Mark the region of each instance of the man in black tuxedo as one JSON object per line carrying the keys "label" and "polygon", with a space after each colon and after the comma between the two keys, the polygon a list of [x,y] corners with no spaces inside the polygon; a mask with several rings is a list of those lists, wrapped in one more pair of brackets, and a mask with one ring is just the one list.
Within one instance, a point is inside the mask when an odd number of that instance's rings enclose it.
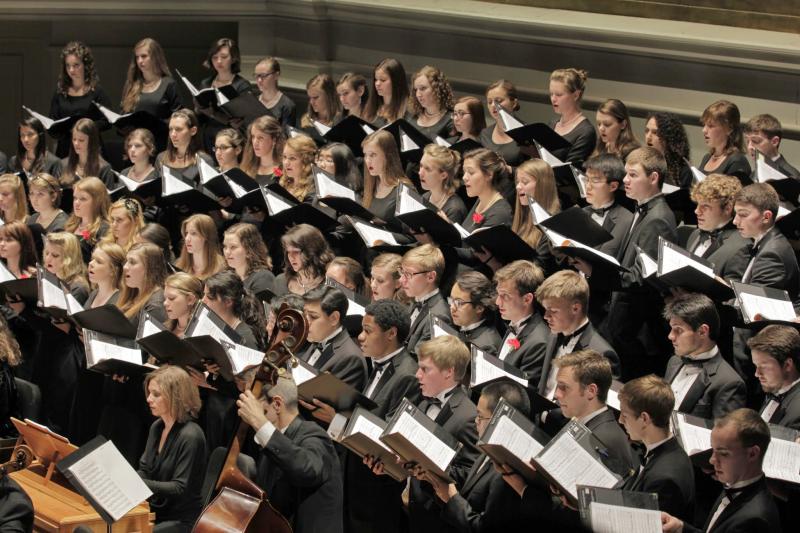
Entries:
{"label": "man in black tuxedo", "polygon": [[587,178],[586,189],[586,201],[590,204],[583,208],[594,220],[612,235],[612,239],[599,245],[596,249],[611,256],[616,256],[631,226],[633,215],[630,211],[616,201],[616,197],[620,192],[626,172],[623,161],[617,156],[610,154],[603,154],[591,158],[585,162],[585,173]]}
{"label": "man in black tuxedo", "polygon": [[746,398],[745,383],[732,367],[724,360],[716,343],[719,332],[719,317],[713,301],[705,295],[689,293],[676,296],[665,306],[664,317],[669,321],[670,331],[668,338],[673,344],[675,354],[667,363],[664,379],[670,384],[675,396],[676,410],[705,419],[720,418],[732,411],[745,406]]}
{"label": "man in black tuxedo", "polygon": [[436,316],[450,324],[450,309],[444,297],[440,292],[439,287],[445,267],[445,257],[438,247],[428,244],[424,244],[408,251],[403,257],[400,270],[400,280],[402,288],[408,296],[415,299],[410,318],[411,324],[406,344],[407,349],[412,355],[416,355],[416,346],[421,342],[428,341],[431,337],[430,315]]}
{"label": "man in black tuxedo", "polygon": [[694,471],[691,460],[670,431],[670,419],[674,405],[674,396],[668,383],[654,375],[650,375],[635,379],[625,384],[619,392],[620,406],[619,421],[627,432],[631,440],[642,442],[646,448],[643,463],[634,475],[627,479],[622,489],[650,493],[658,493],[659,509],[683,520],[689,520],[693,517],[695,492]]}
{"label": "man in black tuxedo", "polygon": [[767,424],[751,409],[741,408],[716,421],[711,434],[712,453],[711,460],[716,479],[722,483],[725,489],[716,502],[702,530],[667,513],[662,513],[663,532],[668,533],[688,532],[723,533],[745,532],[750,533],[773,533],[781,531],[778,509],[767,486],[762,467],[763,459],[770,441],[770,432]]}
{"label": "man in black tuxedo", "polygon": [[[448,469],[448,474],[460,484],[464,482],[479,453],[477,446],[476,407],[460,384],[470,361],[470,350],[456,337],[445,335],[418,345],[419,368],[417,374],[423,399],[418,407],[463,445]],[[448,528],[440,517],[440,511],[430,486],[422,480],[423,472],[416,471],[417,478],[409,480],[409,520],[410,530],[416,533],[437,533]]]}
{"label": "man in black tuxedo", "polygon": [[694,187],[691,194],[692,201],[696,202],[697,228],[688,237],[686,247],[688,251],[712,263],[715,274],[724,279],[741,280],[750,258],[749,251],[749,241],[742,237],[733,223],[733,212],[735,196],[742,188],[739,178],[717,174],[710,174],[705,180]]}
{"label": "man in black tuxedo", "polygon": [[626,195],[637,203],[631,227],[622,240],[616,259],[625,270],[621,275],[619,271],[603,268],[595,268],[587,262],[579,259],[575,261],[576,266],[587,276],[593,293],[609,288],[616,288],[611,297],[611,302],[606,322],[600,326],[600,331],[612,344],[620,357],[624,381],[661,369],[669,351],[663,340],[666,327],[660,314],[664,303],[657,291],[645,284],[640,260],[638,260],[639,249],[651,257],[657,257],[659,237],[675,243],[677,237],[675,217],[661,191],[667,168],[664,156],[652,147],[640,147],[629,154],[625,165],[626,175],[623,181]]}
{"label": "man in black tuxedo", "polygon": [[366,361],[360,350],[342,325],[342,319],[347,315],[348,300],[345,294],[337,289],[323,284],[303,295],[304,313],[309,325],[307,337],[309,345],[298,357],[321,372],[328,372],[362,392],[366,384],[367,374]]}
{"label": "man in black tuxedo", "polygon": [[[782,139],[782,125],[774,116],[767,114],[763,114],[752,117],[745,125],[743,129],[748,151],[752,158],[756,159],[758,151],[762,154],[766,163],[786,176],[795,179],[800,179],[800,171],[788,163],[780,152],[780,143]],[[796,203],[796,198],[789,201]]]}
{"label": "man in black tuxedo", "polygon": [[547,342],[549,338],[549,330],[541,315],[534,308],[535,291],[545,278],[540,267],[530,261],[518,260],[502,267],[495,274],[494,278],[497,294],[496,303],[502,318],[509,321],[508,331],[499,349],[498,357],[507,363],[529,373],[532,382],[537,383],[541,376]]}
{"label": "man in black tuxedo", "polygon": [[552,363],[556,358],[569,353],[587,349],[594,350],[608,359],[614,376],[620,376],[620,364],[618,356],[611,346],[594,328],[587,317],[587,310],[589,299],[589,285],[581,275],[575,271],[563,270],[548,277],[539,287],[536,292],[536,298],[544,308],[544,318],[551,332],[547,343],[542,373],[538,385],[538,393],[552,401],[556,388],[556,376],[559,369]]}
{"label": "man in black tuxedo", "polygon": [[30,498],[18,483],[6,475],[0,481],[0,531],[11,533],[29,533],[33,530],[34,514],[33,506]]}
{"label": "man in black tuxedo", "polygon": [[[432,484],[437,497],[444,503],[440,514],[444,521],[458,532],[469,533],[491,533],[499,531],[513,532],[526,530],[531,525],[522,523],[519,511],[519,497],[509,485],[505,483],[487,455],[481,454],[474,463],[460,488],[428,473],[424,478]],[[521,385],[510,381],[502,381],[485,386],[478,401],[475,420],[479,436],[484,433],[495,409],[501,397],[525,417],[530,415],[530,401],[527,393]]]}
{"label": "man in black tuxedo", "polygon": [[[418,365],[404,347],[410,324],[407,308],[395,300],[379,300],[367,306],[362,323],[362,331],[358,338],[364,355],[373,359],[373,369],[368,379],[364,394],[378,405],[371,412],[382,419],[390,418],[405,397],[417,405],[420,395],[416,373]],[[362,459],[352,453],[348,453],[345,462],[345,530],[349,533],[370,533],[378,530],[383,533],[408,532],[407,518],[402,506],[401,495],[404,485],[387,476],[375,476]],[[314,398],[313,404],[304,404],[317,419],[330,424],[328,433],[335,437],[345,428],[347,418],[319,400]]]}
{"label": "man in black tuxedo", "polygon": [[476,271],[468,271],[459,274],[452,288],[448,299],[452,321],[454,325],[460,328],[461,339],[470,345],[474,345],[485,353],[496,356],[502,340],[496,328],[494,321],[496,312],[495,295],[493,284],[485,275]]}
{"label": "man in black tuxedo", "polygon": [[800,431],[800,333],[793,327],[774,325],[768,325],[748,341],[755,373],[766,396],[765,400],[759,411],[760,415],[767,423],[784,426]]}
{"label": "man in black tuxedo", "polygon": [[276,384],[267,390],[259,400],[250,390],[241,394],[237,402],[239,416],[256,431],[255,440],[262,450],[258,462],[257,484],[269,495],[270,502],[288,519],[296,533],[315,532],[343,533],[343,519],[342,478],[338,457],[330,438],[316,423],[303,420],[298,411],[297,386],[291,378],[280,377]]}

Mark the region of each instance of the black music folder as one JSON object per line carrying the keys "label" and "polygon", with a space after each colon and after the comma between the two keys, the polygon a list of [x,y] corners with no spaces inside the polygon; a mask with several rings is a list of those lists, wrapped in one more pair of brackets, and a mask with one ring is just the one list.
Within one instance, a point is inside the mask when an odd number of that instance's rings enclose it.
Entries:
{"label": "black music folder", "polygon": [[167,124],[149,112],[143,111],[138,111],[121,115],[114,112],[97,102],[93,102],[96,110],[94,117],[96,119],[100,118],[105,119],[112,125],[120,129],[129,129],[142,128],[147,129],[153,132],[167,130]]}
{"label": "black music folder", "polygon": [[329,372],[322,372],[298,385],[298,396],[310,404],[314,398],[334,407],[337,413],[350,414],[358,405],[368,409],[373,409],[378,405],[350,385],[344,382]]}
{"label": "black music folder", "polygon": [[681,287],[693,292],[699,292],[707,295],[715,301],[726,301],[734,296],[734,291],[727,283],[717,277],[710,262],[689,252],[677,245],[659,236],[657,279],[671,287]]}
{"label": "black music folder", "polygon": [[54,120],[49,117],[39,113],[26,106],[23,105],[22,108],[29,116],[38,120],[42,125],[48,134],[55,138],[58,138],[70,133],[75,123],[84,116],[80,115],[75,115]]}
{"label": "black music folder", "polygon": [[137,330],[130,321],[119,308],[112,304],[107,304],[99,307],[87,309],[73,314],[72,319],[82,328],[117,337],[128,339],[135,339]]}
{"label": "black music folder", "polygon": [[190,206],[191,210],[196,213],[205,213],[216,210],[221,208],[217,197],[203,187],[199,187],[187,181],[175,171],[165,166],[162,166],[162,184],[161,199],[162,203],[173,205],[181,205]]}
{"label": "black music folder", "polygon": [[434,142],[405,119],[401,118],[381,128],[392,134],[398,147],[401,157],[406,164],[410,162],[416,163],[420,161],[425,146]]}
{"label": "black music folder", "polygon": [[363,407],[356,407],[349,419],[342,433],[335,440],[360,457],[370,455],[378,459],[383,463],[385,472],[398,482],[404,482],[408,477],[408,472],[397,461],[396,454],[379,439],[387,426],[386,422]]}
{"label": "black music folder", "polygon": [[532,260],[538,256],[537,252],[507,225],[498,225],[474,230],[469,236],[463,239],[464,244],[476,250],[484,248],[501,263],[506,264],[518,260]]}
{"label": "black music folder", "polygon": [[0,294],[12,300],[19,298],[25,301],[32,302],[36,302],[38,298],[38,282],[36,277],[20,278],[16,278],[8,269],[4,263],[0,262]]}
{"label": "black music folder", "polygon": [[377,128],[372,124],[360,118],[353,115],[348,115],[336,124],[322,136],[330,142],[339,142],[348,146],[356,157],[363,157],[362,143],[366,136],[376,131]]}
{"label": "black music folder", "polygon": [[143,363],[143,356],[135,341],[131,339],[116,337],[90,330],[84,328],[83,335],[87,369],[107,375],[143,375],[158,368],[153,365]]}
{"label": "black music folder", "polygon": [[582,522],[589,530],[607,533],[658,533],[662,532],[661,517],[657,494],[651,493],[618,490],[582,485],[578,485],[578,507]]}
{"label": "black music folder", "polygon": [[549,126],[543,123],[536,123],[525,125],[501,106],[496,106],[506,134],[513,139],[521,147],[531,147],[536,149],[536,142],[550,152],[571,147],[571,143],[557,133]]}
{"label": "black music folder", "polygon": [[578,241],[590,247],[594,248],[612,239],[612,235],[593,219],[589,213],[576,205],[569,208],[556,214],[554,214],[539,224],[569,239]]}

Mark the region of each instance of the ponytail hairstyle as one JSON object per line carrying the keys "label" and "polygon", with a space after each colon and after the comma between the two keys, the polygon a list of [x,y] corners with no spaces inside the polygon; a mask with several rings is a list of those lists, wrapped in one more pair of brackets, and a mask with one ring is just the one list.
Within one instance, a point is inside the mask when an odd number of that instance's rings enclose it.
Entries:
{"label": "ponytail hairstyle", "polygon": [[[31,116],[21,120],[18,125],[19,130],[24,127],[32,129],[37,134],[37,144],[35,150],[35,157],[30,167],[28,174],[30,175],[43,172],[45,170],[44,165],[45,156],[47,151],[46,131],[40,121]],[[22,163],[25,159],[27,151],[22,143],[21,136],[18,136],[17,159],[17,170],[23,170]]]}
{"label": "ponytail hairstyle", "polygon": [[[551,165],[540,159],[531,159],[521,164],[517,169],[517,180],[521,173],[527,174],[536,181],[534,190],[533,199],[552,216],[561,211],[554,174]],[[516,201],[514,207],[514,213],[512,223],[512,230],[534,249],[539,243],[544,233],[534,224],[529,205],[523,205]]]}
{"label": "ponytail hairstyle", "polygon": [[145,277],[142,288],[132,288],[123,283],[121,287],[119,299],[117,305],[129,319],[138,315],[141,310],[153,294],[163,288],[167,274],[167,270],[162,250],[156,245],[149,243],[137,243],[128,251],[128,255],[137,255],[139,259],[144,265]]}
{"label": "ponytail hairstyle", "polygon": [[9,173],[0,175],[0,187],[9,187],[11,190],[11,195],[14,199],[14,204],[13,211],[7,212],[5,211],[1,212],[3,221],[7,224],[16,221],[26,221],[28,214],[28,202],[26,197],[24,184],[18,175]]}
{"label": "ponytail hairstyle", "polygon": [[[513,102],[512,108],[506,111],[513,112],[518,111],[520,108],[518,93],[516,86],[511,81],[504,79],[500,79],[490,84],[486,90],[486,96],[491,91],[495,89],[500,89],[504,91],[509,100]],[[490,107],[493,103],[489,103]]]}
{"label": "ponytail hairstyle", "polygon": [[[599,106],[596,113],[601,113],[612,117],[614,120],[622,125],[619,135],[615,143],[615,151],[614,155],[618,156],[624,161],[629,153],[640,146],[640,144],[634,135],[628,110],[624,103],[617,99],[609,99]],[[593,155],[599,155],[607,152],[607,147],[598,134],[596,147]]]}
{"label": "ponytail hairstyle", "polygon": [[[93,177],[89,177],[79,180],[73,187],[75,195],[79,192],[87,192],[92,198],[94,212],[92,221],[87,230],[88,235],[84,235],[84,239],[92,245],[97,242],[97,235],[107,218],[110,202],[110,198],[107,187],[99,178]],[[73,233],[81,225],[81,219],[72,212],[65,225],[65,231]]]}
{"label": "ponytail hairstyle", "polygon": [[482,172],[490,177],[492,189],[497,190],[500,181],[508,178],[507,164],[501,156],[495,152],[485,148],[478,148],[468,152],[464,155],[462,164],[468,160],[474,161]]}
{"label": "ponytail hairstyle", "polygon": [[[164,284],[165,290],[168,286],[186,296],[194,296],[195,300],[195,308],[203,297],[203,282],[190,274],[183,272],[177,272],[166,278]],[[177,320],[170,319],[165,324],[168,330],[173,331],[177,325]]]}
{"label": "ponytail hairstyle", "polygon": [[286,139],[283,129],[279,121],[270,115],[265,115],[254,120],[249,127],[245,144],[241,167],[242,170],[252,177],[255,177],[260,164],[260,160],[255,154],[252,144],[253,131],[257,131],[272,138],[273,142],[273,149],[272,156],[274,165],[279,166],[281,157]]}
{"label": "ponytail hairstyle", "polygon": [[216,134],[215,140],[221,137],[225,138],[230,142],[231,146],[234,150],[238,149],[237,160],[237,164],[241,164],[243,153],[244,153],[245,139],[239,131],[233,128],[225,128]]}
{"label": "ponytail hairstyle", "polygon": [[[363,116],[372,91],[372,90],[367,79],[363,75],[351,72],[347,72],[341,76],[336,84],[337,87],[345,84],[350,87],[353,91],[358,92],[358,90],[363,88],[364,91],[360,98],[360,109]],[[342,113],[349,113],[348,111],[343,109]]]}
{"label": "ponytail hairstyle", "polygon": [[94,177],[99,175],[101,167],[104,162],[100,154],[100,140],[99,129],[93,120],[86,118],[82,118],[76,122],[72,129],[72,133],[80,133],[88,136],[88,149],[84,171],[84,176],[77,176],[76,169],[79,162],[79,156],[75,151],[72,143],[70,143],[70,148],[66,166],[61,174],[60,179],[62,185],[72,185],[81,178]]}
{"label": "ponytail hairstyle", "polygon": [[[199,122],[196,114],[191,109],[183,108],[172,113],[169,120],[180,119],[184,120],[188,129],[197,128],[195,133],[190,140],[186,152],[186,159],[194,158],[201,150],[201,136],[199,133]],[[173,160],[177,155],[177,149],[170,138],[166,150],[168,159]]]}
{"label": "ponytail hairstyle", "polygon": [[139,233],[139,240],[154,244],[160,248],[164,255],[165,263],[172,263],[175,259],[172,249],[171,238],[167,229],[162,225],[155,223],[147,223]]}
{"label": "ponytail hairstyle", "polygon": [[578,104],[580,103],[583,97],[588,77],[588,72],[582,69],[570,68],[566,68],[564,69],[558,69],[552,72],[550,76],[550,81],[556,81],[562,83],[569,92],[572,93],[579,92]]}
{"label": "ponytail hairstyle", "polygon": [[447,196],[454,194],[460,185],[460,181],[456,177],[460,169],[461,157],[459,153],[455,151],[437,144],[430,144],[424,147],[424,154],[433,160],[440,170],[440,171],[445,172],[447,176],[443,184],[443,188]]}
{"label": "ponytail hairstyle", "polygon": [[205,280],[205,288],[209,297],[213,299],[229,300],[233,303],[232,314],[250,327],[256,339],[258,348],[262,350],[266,348],[266,321],[263,307],[254,296],[245,290],[242,279],[232,270],[225,270],[215,274]]}

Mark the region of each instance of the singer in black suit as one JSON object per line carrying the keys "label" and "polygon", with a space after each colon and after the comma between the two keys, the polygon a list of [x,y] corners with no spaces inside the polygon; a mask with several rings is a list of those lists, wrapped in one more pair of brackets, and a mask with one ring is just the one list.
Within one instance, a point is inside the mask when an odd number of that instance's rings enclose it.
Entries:
{"label": "singer in black suit", "polygon": [[720,418],[728,413],[745,405],[746,389],[744,381],[724,359],[716,343],[720,328],[720,322],[714,302],[703,294],[682,294],[673,298],[665,307],[664,316],[669,322],[670,328],[669,339],[673,345],[675,354],[667,363],[664,378],[670,384],[676,396],[676,411],[707,419]]}
{"label": "singer in black suit", "polygon": [[496,328],[494,321],[496,313],[495,292],[492,282],[482,273],[475,271],[467,271],[458,275],[452,287],[448,301],[453,325],[460,328],[461,339],[469,345],[474,345],[483,352],[493,356],[497,355],[502,340]]}
{"label": "singer in black suit", "polygon": [[599,245],[596,249],[611,256],[616,256],[633,220],[633,214],[626,208],[617,202],[617,196],[621,194],[625,172],[624,163],[620,158],[612,154],[602,154],[586,160],[585,171],[587,179],[586,188],[586,200],[589,204],[584,208],[596,222],[612,235],[612,239]]}
{"label": "singer in black suit", "polygon": [[366,360],[358,347],[343,327],[341,321],[347,315],[348,301],[346,295],[337,289],[326,285],[321,285],[303,295],[304,305],[304,313],[309,325],[307,340],[311,344],[298,356],[321,372],[328,372],[362,392],[366,384],[367,374]]}
{"label": "singer in black suit", "polygon": [[792,327],[776,325],[771,325],[766,327],[748,341],[752,360],[761,387],[766,394],[766,398],[759,410],[760,416],[769,423],[800,430],[800,333]]}
{"label": "singer in black suit", "polygon": [[678,442],[670,433],[670,419],[674,404],[674,396],[668,383],[652,374],[626,383],[619,392],[620,406],[620,421],[631,440],[642,442],[646,448],[643,463],[634,474],[626,480],[623,490],[658,493],[660,510],[684,520],[693,519],[695,493],[694,470],[690,459]]}
{"label": "singer in black suit", "polygon": [[762,462],[770,441],[769,427],[754,410],[740,409],[716,421],[711,437],[712,451],[711,463],[715,470],[716,477],[726,488],[712,507],[711,513],[701,530],[668,514],[662,515],[663,531],[668,532],[675,531],[717,533],[773,533],[782,531],[777,507],[767,486],[762,467]]}
{"label": "singer in black suit", "polygon": [[298,411],[297,386],[290,378],[282,377],[258,399],[249,390],[240,396],[237,402],[240,417],[256,431],[255,440],[262,450],[258,458],[257,484],[268,494],[271,504],[285,516],[296,533],[343,533],[343,485],[338,457],[330,438],[318,424],[303,420]]}

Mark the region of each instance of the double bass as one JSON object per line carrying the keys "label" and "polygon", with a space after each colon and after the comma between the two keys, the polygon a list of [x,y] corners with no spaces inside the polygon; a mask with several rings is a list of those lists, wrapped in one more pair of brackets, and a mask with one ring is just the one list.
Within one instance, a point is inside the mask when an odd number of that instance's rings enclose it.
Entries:
{"label": "double bass", "polygon": [[[250,533],[291,533],[292,529],[287,519],[271,505],[265,492],[241,472],[237,466],[237,459],[250,427],[242,420],[234,437],[215,487],[217,494],[210,504],[204,509],[193,528],[194,533],[231,533],[235,532]],[[278,378],[287,372],[286,362],[294,363],[294,354],[302,345],[306,338],[308,326],[301,312],[284,305],[279,312],[269,347],[257,371],[251,390],[255,397],[259,398],[265,384],[274,385]]]}

